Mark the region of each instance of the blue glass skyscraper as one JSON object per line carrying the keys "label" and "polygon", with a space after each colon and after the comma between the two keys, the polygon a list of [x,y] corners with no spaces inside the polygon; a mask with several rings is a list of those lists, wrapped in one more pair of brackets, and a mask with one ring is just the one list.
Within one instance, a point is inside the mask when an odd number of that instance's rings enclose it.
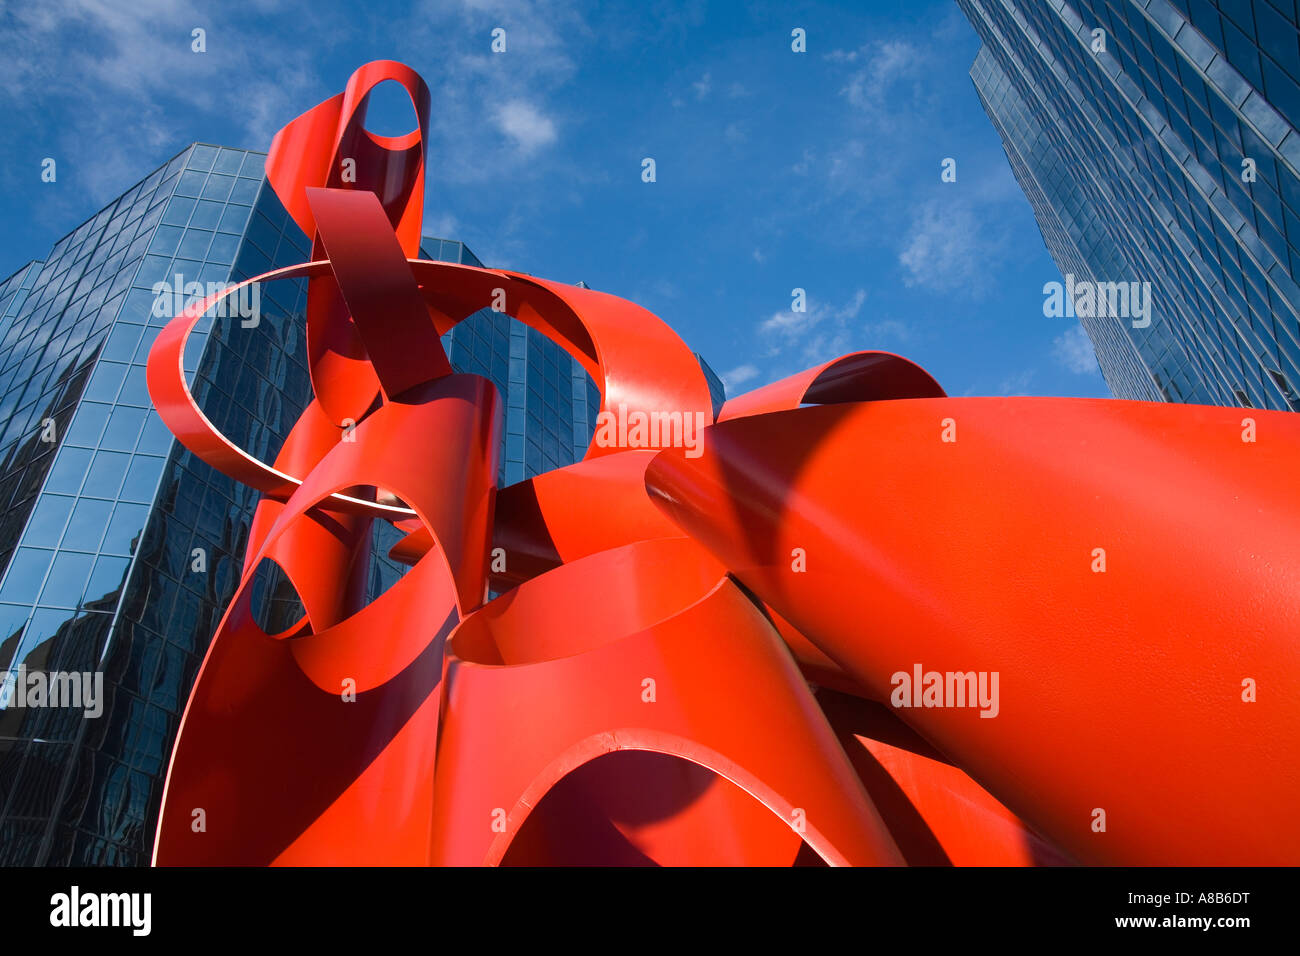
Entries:
{"label": "blue glass skyscraper", "polygon": [[[457,371],[478,374],[491,379],[502,396],[505,426],[501,440],[499,484],[504,485],[577,461],[590,442],[600,404],[600,392],[583,367],[556,344],[537,331],[485,307],[442,337],[450,362]],[[424,258],[484,266],[462,242],[425,238],[420,251]]]}
{"label": "blue glass skyscraper", "polygon": [[1117,314],[1081,317],[1112,393],[1123,398],[1300,410],[1300,102],[1300,20],[1293,0],[957,0],[984,43],[970,72],[985,109],[1002,138],[1011,166],[1034,210],[1049,251],[1065,276],[1087,283],[1150,283],[1150,324]]}
{"label": "blue glass skyscraper", "polygon": [[[168,758],[184,706],[215,628],[237,585],[258,494],[206,466],[174,440],[151,406],[143,372],[150,346],[172,311],[156,308],[158,284],[234,282],[308,259],[310,244],[265,182],[264,154],[195,143],[58,242],[45,259],[25,265],[0,285],[0,676],[27,671],[104,673],[103,714],[93,719],[71,709],[0,706],[0,864],[148,864]],[[304,344],[305,282],[285,279],[261,286],[258,321],[208,316],[187,344],[185,367],[200,407],[218,429],[262,460],[272,461],[311,394]],[[453,368],[486,376],[498,386],[505,407],[501,482],[513,482],[580,459],[594,431],[600,393],[583,368],[546,338],[503,315],[483,309],[443,337]],[[375,521],[369,584],[373,597],[406,569],[386,555],[401,533]],[[296,599],[272,573],[259,583],[254,602],[258,616],[293,615]],[[425,238],[424,257],[481,265],[472,252],[456,240]]]}

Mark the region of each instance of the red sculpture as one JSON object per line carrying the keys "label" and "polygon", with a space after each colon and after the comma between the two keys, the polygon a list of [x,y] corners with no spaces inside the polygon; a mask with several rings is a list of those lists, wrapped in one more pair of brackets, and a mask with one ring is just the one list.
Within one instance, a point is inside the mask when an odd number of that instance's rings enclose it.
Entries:
{"label": "red sculpture", "polygon": [[[216,633],[183,719],[168,775],[155,852],[156,864],[903,864],[1249,864],[1300,863],[1300,502],[1300,418],[1280,412],[1097,400],[949,398],[920,367],[886,352],[855,353],[729,401],[714,422],[706,382],[689,348],[656,316],[615,296],[510,272],[418,260],[429,90],[409,67],[379,61],[360,68],[343,92],[285,126],[270,148],[268,180],[313,244],[312,261],[251,280],[308,277],[307,340],[314,395],[273,464],[257,461],[217,432],[189,395],[181,362],[186,335],[221,295],[193,305],[161,331],[149,360],[148,388],[164,421],[196,456],[261,492],[239,589]],[[498,396],[486,378],[452,373],[438,336],[492,302],[568,349],[600,386],[607,425],[580,463],[497,489]],[[293,628],[268,635],[253,620],[250,585],[261,561],[275,562],[290,578],[307,613]],[[407,534],[393,553],[412,567],[386,594],[364,606],[365,557],[371,521],[389,521]],[[419,128],[405,137],[379,138],[363,129],[368,92],[390,78],[409,91]],[[694,421],[705,424],[695,448],[685,440]]]}

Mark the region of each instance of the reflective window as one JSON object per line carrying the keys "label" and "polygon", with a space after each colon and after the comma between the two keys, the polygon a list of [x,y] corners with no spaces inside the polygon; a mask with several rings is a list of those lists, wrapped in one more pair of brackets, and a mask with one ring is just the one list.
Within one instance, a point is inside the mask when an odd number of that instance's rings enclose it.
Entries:
{"label": "reflective window", "polygon": [[52,550],[29,547],[20,547],[12,558],[3,583],[0,587],[0,602],[34,602],[55,554]]}
{"label": "reflective window", "polygon": [[31,546],[52,548],[57,546],[76,499],[71,496],[44,494],[39,499],[24,533],[23,541]]}
{"label": "reflective window", "polygon": [[66,549],[96,551],[112,513],[113,506],[111,501],[89,498],[78,499],[65,533],[62,538],[62,546]]}
{"label": "reflective window", "polygon": [[79,605],[81,596],[95,559],[94,555],[86,553],[67,551],[60,551],[56,556],[39,600],[43,606],[75,608]]}

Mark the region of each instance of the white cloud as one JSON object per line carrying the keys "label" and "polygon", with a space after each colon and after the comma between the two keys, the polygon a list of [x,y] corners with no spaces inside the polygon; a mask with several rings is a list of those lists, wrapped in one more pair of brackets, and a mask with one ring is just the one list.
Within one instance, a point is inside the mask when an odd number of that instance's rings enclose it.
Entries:
{"label": "white cloud", "polygon": [[809,298],[804,312],[795,312],[789,309],[776,312],[758,323],[760,338],[766,343],[766,353],[769,357],[791,353],[807,365],[835,358],[861,346],[865,330],[852,322],[857,318],[866,299],[866,291],[858,288],[851,299],[838,308]]}
{"label": "white cloud", "polygon": [[1081,325],[1075,325],[1054,339],[1052,349],[1052,356],[1062,367],[1075,374],[1093,374],[1099,372],[1093,345]]}
{"label": "white cloud", "polygon": [[768,334],[796,335],[820,321],[819,310],[811,309],[803,312],[797,312],[790,310],[785,310],[777,312],[761,322],[759,326],[760,332]]}
{"label": "white cloud", "polygon": [[936,139],[945,138],[948,128],[935,120],[952,103],[953,91],[935,81],[950,69],[950,51],[931,39],[922,41],[915,32],[873,39],[855,50],[836,50],[824,55],[828,73],[837,78],[843,109],[841,118],[829,127],[838,132],[818,147],[816,164],[807,153],[792,169],[799,176],[814,168],[830,189],[817,200],[841,221],[841,229],[854,230],[862,220],[896,216],[912,191],[899,189],[900,174],[912,179],[928,173],[920,167],[931,160]]}
{"label": "white cloud", "polygon": [[867,152],[863,142],[857,139],[851,139],[832,151],[827,171],[830,179],[838,183],[847,180],[851,181],[857,178]]}
{"label": "white cloud", "polygon": [[1003,379],[998,388],[998,395],[1012,396],[1028,394],[1026,390],[1035,377],[1035,370],[1031,368],[1010,375]]}
{"label": "white cloud", "polygon": [[838,314],[842,317],[847,319],[856,318],[866,298],[866,291],[858,288],[852,300],[843,307]]}
{"label": "white cloud", "polygon": [[[907,40],[892,39],[877,41],[858,51],[863,61],[862,67],[850,75],[841,92],[851,105],[874,124],[885,128],[892,125],[892,117],[901,111],[910,112],[923,95],[925,68],[930,55],[929,49],[920,47]],[[832,61],[855,62],[857,55],[829,56]]]}
{"label": "white cloud", "polygon": [[[540,149],[556,141],[569,124],[552,106],[552,97],[574,77],[578,68],[571,54],[576,42],[590,37],[591,31],[576,8],[564,0],[459,0],[420,0],[401,25],[382,24],[384,34],[400,37],[394,58],[408,62],[423,74],[432,92],[428,182],[444,184],[478,184],[536,171],[535,158]],[[507,30],[507,53],[491,53],[489,38],[496,26]],[[514,148],[501,150],[500,134],[504,134]],[[464,36],[481,36],[481,43],[460,42]]]}
{"label": "white cloud", "polygon": [[[320,17],[311,0],[227,0],[219,5],[192,0],[55,0],[9,5],[0,0],[0,61],[5,64],[5,83],[0,85],[0,113],[45,112],[59,116],[60,124],[46,124],[36,155],[56,158],[61,189],[45,191],[43,202],[68,205],[67,216],[104,204],[195,139],[265,151],[281,126],[341,90],[350,70],[362,64],[371,38],[384,37],[384,55],[413,66],[431,89],[426,198],[428,219],[453,211],[471,234],[448,232],[494,262],[527,262],[536,233],[532,214],[542,198],[520,199],[505,217],[483,227],[481,184],[546,175],[547,167],[535,158],[584,118],[566,119],[554,104],[576,72],[572,51],[593,38],[581,12],[565,0],[418,0],[396,21],[390,11],[355,4],[344,18]],[[491,30],[499,25],[508,31],[508,54],[491,53]],[[207,52],[191,51],[191,29],[205,28]],[[293,28],[311,22],[311,32],[294,39]],[[565,162],[558,150],[547,149],[547,162]],[[0,155],[11,160],[14,148],[0,145]]]}
{"label": "white cloud", "polygon": [[877,346],[892,341],[902,344],[910,341],[912,337],[911,331],[904,323],[891,319],[874,322],[869,322],[862,326],[862,332],[870,345]]}
{"label": "white cloud", "polygon": [[700,79],[692,84],[697,100],[703,100],[708,96],[712,88],[711,74],[706,72]]}
{"label": "white cloud", "polygon": [[544,115],[533,105],[523,100],[516,99],[507,102],[498,107],[495,115],[497,126],[505,135],[514,140],[521,151],[526,155],[534,152],[541,147],[553,143],[557,137],[554,122]]}
{"label": "white cloud", "polygon": [[978,209],[966,200],[937,201],[932,200],[917,208],[897,260],[904,270],[904,283],[910,287],[919,287],[939,292],[963,291],[976,299],[987,292],[992,268],[1003,258],[1002,237],[985,229]]}
{"label": "white cloud", "polygon": [[734,389],[758,376],[759,370],[753,364],[744,364],[721,374],[720,377],[729,394]]}
{"label": "white cloud", "polygon": [[[317,101],[315,63],[306,49],[280,48],[274,57],[263,57],[238,24],[266,4],[248,0],[213,13],[187,0],[134,0],[130,5],[102,0],[46,0],[39,4],[6,5],[6,22],[0,33],[0,60],[6,64],[6,82],[0,92],[0,104],[11,102],[20,108],[58,109],[61,103],[73,104],[64,123],[48,130],[50,154],[60,159],[60,178],[66,168],[97,203],[111,198],[197,137],[206,117],[219,113],[243,125],[247,140],[231,144],[266,149],[275,130]],[[193,51],[191,32],[196,26],[205,29],[206,53]]]}
{"label": "white cloud", "polygon": [[455,215],[444,213],[435,217],[425,217],[422,230],[424,234],[440,238],[455,238],[459,235],[460,225]]}

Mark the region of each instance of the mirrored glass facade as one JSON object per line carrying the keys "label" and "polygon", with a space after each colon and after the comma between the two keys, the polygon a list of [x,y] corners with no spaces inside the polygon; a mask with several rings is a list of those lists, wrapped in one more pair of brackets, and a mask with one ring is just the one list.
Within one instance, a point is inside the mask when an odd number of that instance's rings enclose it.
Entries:
{"label": "mirrored glass facade", "polygon": [[[70,707],[20,708],[0,692],[0,865],[147,865],[166,767],[184,705],[214,630],[235,589],[258,495],[204,464],[174,441],[151,406],[143,373],[155,335],[176,309],[158,306],[160,282],[180,291],[175,306],[192,298],[185,285],[242,280],[308,258],[310,244],[264,181],[264,154],[195,143],[0,285],[0,676],[26,671],[104,673],[103,715],[93,719]],[[188,341],[184,365],[201,408],[218,429],[259,458],[272,461],[311,394],[304,349],[305,282],[283,280],[261,286],[257,318],[206,316]],[[488,376],[505,399],[501,481],[510,483],[581,459],[594,431],[601,396],[585,370],[548,339],[504,315],[484,309],[443,338],[454,369]],[[402,535],[385,522],[374,522],[369,588],[374,597],[406,570],[386,554]],[[268,616],[292,616],[297,598],[279,591],[284,582],[259,570],[255,607]],[[482,265],[462,243],[427,237],[421,251],[428,258]]]}
{"label": "mirrored glass facade", "polygon": [[[491,379],[502,398],[504,428],[501,439],[499,484],[506,485],[580,460],[591,442],[600,405],[600,391],[582,366],[561,347],[531,327],[486,307],[463,321],[442,338],[451,364],[457,371],[478,374]],[[483,263],[462,243],[425,237],[420,251],[424,258],[483,267]]]}
{"label": "mirrored glass facade", "polygon": [[1296,4],[1282,0],[957,0],[984,43],[971,72],[977,91],[1004,143],[1013,171],[1029,199],[1049,250],[1063,273],[1088,282],[1150,282],[1150,325],[1126,315],[1081,318],[1115,397],[1300,410],[1300,132],[1300,37]]}
{"label": "mirrored glass facade", "polygon": [[[181,450],[151,408],[143,368],[152,340],[173,311],[156,286],[219,282],[304,258],[302,235],[281,237],[285,213],[265,186],[262,155],[196,143],[57,243],[44,262],[26,268],[25,297],[6,308],[0,354],[7,370],[0,413],[6,449],[2,578],[0,672],[103,672],[104,700],[97,720],[65,707],[0,709],[0,863],[146,864],[163,773],[180,714],[220,611],[233,590],[236,556],[242,553],[254,499]],[[305,371],[284,342],[301,289],[270,290],[257,328],[212,319],[193,337],[184,364],[206,413],[229,434],[272,456],[305,392]]]}

